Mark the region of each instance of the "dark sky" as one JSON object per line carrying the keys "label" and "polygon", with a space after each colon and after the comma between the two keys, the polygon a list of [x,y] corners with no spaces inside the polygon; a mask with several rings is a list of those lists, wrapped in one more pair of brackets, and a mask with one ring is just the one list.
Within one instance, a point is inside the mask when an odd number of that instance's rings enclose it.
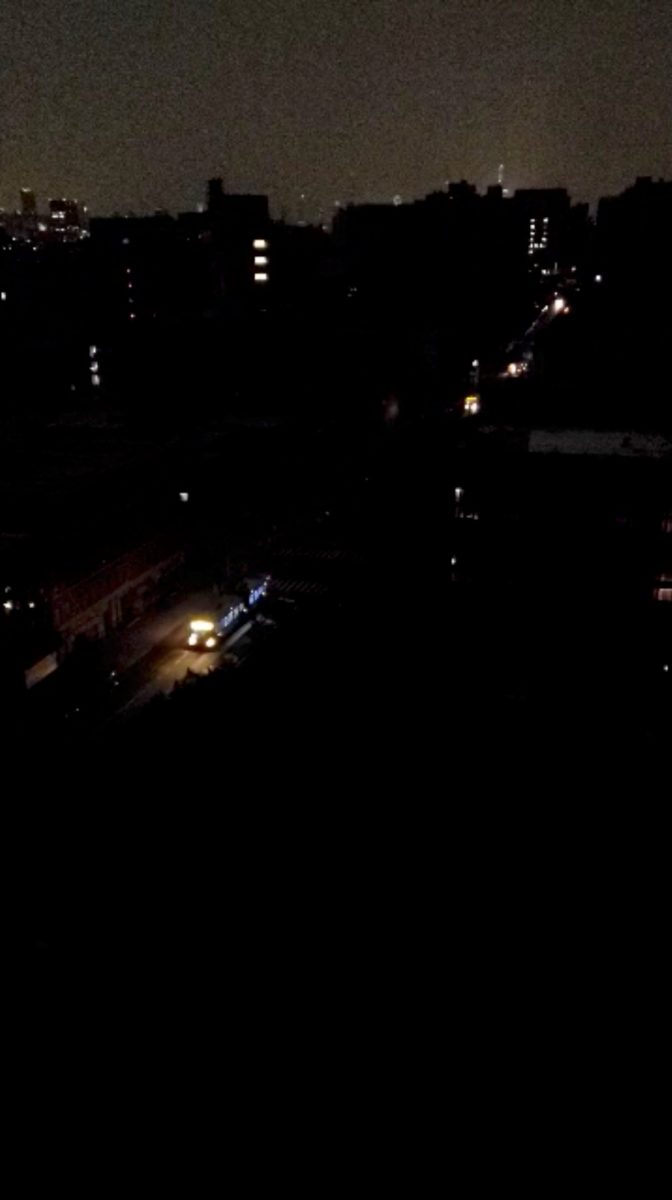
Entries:
{"label": "dark sky", "polygon": [[65,193],[86,200],[93,211],[193,208],[203,195],[202,180],[222,172],[230,189],[269,192],[275,210],[296,215],[298,193],[306,190],[308,215],[329,211],[334,200],[411,198],[464,175],[482,186],[495,179],[499,161],[505,160],[509,187],[566,184],[577,198],[591,199],[626,186],[636,174],[672,175],[672,0],[27,0],[7,0],[0,29],[0,204],[15,206],[19,186],[32,185],[42,198]]}

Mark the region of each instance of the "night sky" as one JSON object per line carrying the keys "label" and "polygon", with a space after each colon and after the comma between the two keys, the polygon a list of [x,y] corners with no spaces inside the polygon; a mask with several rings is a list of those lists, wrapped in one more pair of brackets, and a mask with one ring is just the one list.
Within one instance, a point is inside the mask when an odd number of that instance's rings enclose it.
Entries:
{"label": "night sky", "polygon": [[637,174],[672,175],[672,0],[32,0],[4,4],[0,37],[0,204],[15,207],[20,186],[33,186],[41,200],[64,193],[86,201],[93,212],[193,208],[204,196],[203,180],[222,173],[230,190],[268,191],[275,212],[298,216],[298,193],[307,192],[306,216],[329,215],[335,201],[416,197],[464,175],[482,187],[496,180],[498,162],[505,161],[508,187],[566,185],[579,200],[623,189]]}

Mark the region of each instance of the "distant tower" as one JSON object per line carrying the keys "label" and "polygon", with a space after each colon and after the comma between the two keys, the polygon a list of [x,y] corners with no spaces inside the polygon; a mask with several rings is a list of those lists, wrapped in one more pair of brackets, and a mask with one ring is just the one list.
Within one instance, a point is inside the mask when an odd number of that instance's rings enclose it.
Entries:
{"label": "distant tower", "polygon": [[498,185],[503,188],[504,187],[505,167],[505,163],[500,163],[498,170]]}
{"label": "distant tower", "polygon": [[21,212],[24,217],[34,217],[36,214],[36,199],[34,191],[28,188],[22,188],[20,193],[21,203]]}

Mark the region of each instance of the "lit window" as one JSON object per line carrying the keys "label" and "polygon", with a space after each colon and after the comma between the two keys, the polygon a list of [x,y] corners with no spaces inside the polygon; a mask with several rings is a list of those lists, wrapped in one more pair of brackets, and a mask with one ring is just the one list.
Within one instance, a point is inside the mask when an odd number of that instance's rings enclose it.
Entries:
{"label": "lit window", "polygon": [[253,248],[256,250],[268,250],[268,243],[266,239],[257,238],[253,242]]}
{"label": "lit window", "polygon": [[254,265],[262,267],[268,265],[268,258],[262,255],[260,256],[255,256],[254,261]]}
{"label": "lit window", "polygon": [[93,374],[91,378],[92,385],[96,387],[100,385],[101,380],[99,374]]}
{"label": "lit window", "polygon": [[268,282],[268,273],[264,272],[255,272],[254,277],[254,281],[257,283],[264,283]]}
{"label": "lit window", "polygon": [[3,292],[0,292],[0,301],[4,302],[5,301],[7,300],[7,294],[5,291],[1,291]]}

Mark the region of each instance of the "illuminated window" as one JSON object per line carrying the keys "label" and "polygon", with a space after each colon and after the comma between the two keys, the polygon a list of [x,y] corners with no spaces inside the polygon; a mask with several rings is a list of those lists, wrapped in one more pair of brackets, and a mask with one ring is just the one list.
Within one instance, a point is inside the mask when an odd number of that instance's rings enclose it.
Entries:
{"label": "illuminated window", "polygon": [[264,283],[268,282],[269,277],[267,272],[255,272],[254,277],[254,281],[257,283]]}
{"label": "illuminated window", "polygon": [[91,381],[93,386],[99,386],[101,381],[99,374],[92,374]]}
{"label": "illuminated window", "polygon": [[255,266],[268,266],[268,258],[262,255],[260,256],[255,256],[254,261]]}
{"label": "illuminated window", "polygon": [[253,242],[253,248],[256,250],[268,250],[268,243],[266,239],[257,238]]}

